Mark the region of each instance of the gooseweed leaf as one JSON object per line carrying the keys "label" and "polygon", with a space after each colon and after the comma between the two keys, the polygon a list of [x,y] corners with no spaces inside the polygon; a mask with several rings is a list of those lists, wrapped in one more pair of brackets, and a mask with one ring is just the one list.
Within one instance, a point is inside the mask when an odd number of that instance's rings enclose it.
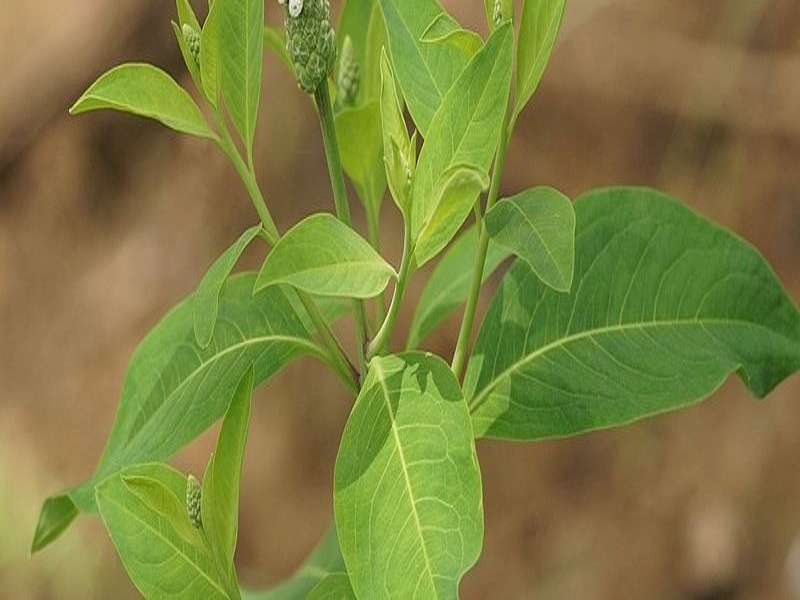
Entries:
{"label": "gooseweed leaf", "polygon": [[564,194],[550,187],[537,187],[500,201],[487,212],[485,222],[488,233],[499,244],[507,248],[526,261],[543,282],[558,291],[568,292],[572,283],[574,264],[574,247],[575,217],[571,202]]}
{"label": "gooseweed leaf", "polygon": [[468,411],[459,385],[448,365],[433,355],[412,353],[373,358],[365,381],[345,427],[334,471],[334,502],[337,532],[353,590],[361,597],[390,594],[404,598],[455,598],[461,576],[476,562],[482,545],[483,527],[481,482]]}
{"label": "gooseweed leaf", "polygon": [[189,134],[212,139],[216,137],[192,98],[164,71],[150,64],[138,63],[127,63],[113,68],[96,80],[69,110],[70,114],[74,115],[89,111],[103,109],[112,109],[154,119],[177,131]]}
{"label": "gooseweed leaf", "polygon": [[590,192],[576,201],[576,246],[574,283],[569,295],[548,289],[523,261],[518,261],[506,275],[484,319],[468,368],[466,386],[476,436],[531,440],[569,435],[619,425],[697,402],[715,391],[731,373],[737,372],[755,395],[761,398],[800,366],[800,314],[763,258],[750,245],[657,191],[624,188]]}
{"label": "gooseweed leaf", "polygon": [[275,284],[285,283],[312,294],[323,296],[338,296],[356,298],[367,298],[379,294],[396,274],[391,266],[359,235],[332,215],[327,213],[318,213],[303,220],[287,232],[272,249],[263,265],[256,282],[256,291]]}

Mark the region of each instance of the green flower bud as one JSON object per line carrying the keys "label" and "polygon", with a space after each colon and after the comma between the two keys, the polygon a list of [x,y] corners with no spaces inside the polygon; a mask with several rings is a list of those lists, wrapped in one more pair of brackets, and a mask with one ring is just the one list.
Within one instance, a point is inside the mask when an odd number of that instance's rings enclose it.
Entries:
{"label": "green flower bud", "polygon": [[198,529],[202,526],[201,511],[201,496],[202,492],[200,483],[193,475],[189,474],[187,479],[186,496],[186,505],[190,520],[193,526]]}
{"label": "green flower bud", "polygon": [[183,24],[182,28],[182,32],[188,48],[196,64],[199,66],[200,56],[200,42],[201,38],[200,33],[188,24]]}
{"label": "green flower bud", "polygon": [[335,34],[331,22],[331,16],[329,0],[290,0],[285,9],[286,49],[294,66],[299,86],[308,93],[314,93],[332,72],[336,62]]}
{"label": "green flower bud", "polygon": [[494,26],[499,26],[502,22],[503,18],[502,11],[501,0],[495,0],[494,3],[493,10],[492,19]]}
{"label": "green flower bud", "polygon": [[350,106],[354,105],[359,90],[360,82],[360,71],[353,46],[351,38],[346,36],[342,46],[337,83],[339,101],[344,106]]}

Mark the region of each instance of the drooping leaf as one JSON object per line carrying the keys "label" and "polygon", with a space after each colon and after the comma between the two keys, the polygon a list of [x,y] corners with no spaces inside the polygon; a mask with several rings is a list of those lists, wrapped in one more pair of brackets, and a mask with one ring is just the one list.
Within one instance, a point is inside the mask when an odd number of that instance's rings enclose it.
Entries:
{"label": "drooping leaf", "polygon": [[544,283],[558,291],[567,292],[571,288],[574,266],[574,249],[575,215],[569,198],[553,188],[537,187],[500,201],[487,212],[485,222],[490,236],[499,244],[506,247],[527,262]]}
{"label": "drooping leaf", "polygon": [[220,94],[222,87],[222,61],[220,47],[220,7],[218,3],[209,3],[209,11],[201,31],[200,64],[201,81],[204,94],[209,103],[214,107],[218,107]]}
{"label": "drooping leaf", "polygon": [[348,575],[345,573],[335,573],[325,576],[311,591],[308,596],[308,600],[356,600]]}
{"label": "drooping leaf", "polygon": [[460,27],[457,22],[444,13],[442,13],[433,20],[423,33],[421,40],[426,43],[443,44],[451,44],[466,54],[470,56],[474,55],[483,45],[483,40],[478,34],[470,30]]}
{"label": "drooping leaf", "polygon": [[337,531],[353,589],[359,597],[370,597],[388,590],[397,598],[455,598],[461,576],[476,562],[482,545],[483,526],[481,482],[468,411],[458,383],[448,365],[433,355],[413,353],[373,358],[363,386],[346,425],[335,466],[334,501]]}
{"label": "drooping leaf", "polygon": [[388,56],[383,51],[380,66],[381,73],[380,112],[383,156],[386,179],[393,199],[405,218],[409,215],[413,177],[416,165],[416,139],[409,137],[395,83],[395,77]]}
{"label": "drooping leaf", "polygon": [[[444,319],[465,302],[469,292],[478,248],[478,237],[474,227],[466,231],[447,251],[429,279],[419,299],[410,328],[407,346],[410,349],[416,348]],[[490,241],[481,280],[485,281],[510,254],[506,249]]]}
{"label": "drooping leaf", "polygon": [[241,471],[250,417],[251,398],[254,380],[252,367],[245,374],[235,392],[223,419],[215,450],[203,478],[201,511],[203,527],[209,543],[222,568],[226,569],[228,580],[238,588],[233,561],[238,532],[239,496]]}
{"label": "drooping leaf", "polygon": [[524,0],[520,22],[519,39],[517,48],[516,91],[514,107],[514,120],[524,108],[538,87],[550,58],[561,24],[567,0]]}
{"label": "drooping leaf", "polygon": [[[436,192],[442,181],[442,176],[458,165],[467,165],[479,171],[488,172],[499,141],[499,133],[508,99],[511,70],[513,37],[510,24],[505,24],[494,32],[481,51],[476,54],[450,89],[431,123],[429,134],[421,150],[412,187],[411,236],[416,239],[433,218],[442,199]],[[478,188],[466,186],[463,190],[464,198],[452,198],[448,201],[459,207],[468,207],[466,212],[461,211],[461,221],[456,224],[452,234],[458,229],[479,193]]]}
{"label": "drooping leaf", "polygon": [[310,293],[322,296],[339,296],[355,298],[367,298],[379,294],[386,286],[390,278],[396,277],[394,270],[363,238],[329,213],[318,213],[303,220],[287,232],[269,253],[256,281],[256,290],[276,284],[288,284]]}
{"label": "drooping leaf", "polygon": [[261,90],[262,78],[264,23],[264,0],[218,0],[215,4],[215,10],[219,10],[219,50],[222,72],[221,87],[226,107],[236,128],[244,143],[248,157],[252,160],[252,149]]}
{"label": "drooping leaf", "polygon": [[545,287],[524,262],[519,260],[506,275],[485,317],[468,367],[466,389],[477,436],[532,440],[567,435],[623,424],[694,403],[714,392],[731,373],[738,372],[754,394],[761,398],[800,366],[800,314],[766,262],[752,246],[660,193],[651,190],[623,188],[590,192],[576,201],[576,246],[574,283],[568,296]]}
{"label": "drooping leaf", "polygon": [[296,600],[305,599],[314,587],[330,574],[344,573],[345,567],[341,553],[335,527],[331,526],[319,544],[306,561],[290,579],[274,588],[263,591],[242,591],[242,600]]}
{"label": "drooping leaf", "polygon": [[377,99],[360,106],[341,110],[335,117],[335,124],[340,150],[343,168],[353,183],[366,210],[375,215],[379,213],[381,203],[386,186],[386,179],[384,173],[380,109]]}
{"label": "drooping leaf", "polygon": [[435,20],[443,18],[455,23],[454,19],[446,14],[437,0],[420,0],[413,2],[406,0],[380,0],[388,41],[388,46],[394,68],[411,115],[422,136],[427,137],[429,127],[434,116],[448,91],[472,56],[456,45],[425,43],[422,38],[426,30]]}
{"label": "drooping leaf", "polygon": [[[271,288],[253,296],[254,272],[228,278],[221,295],[215,335],[207,349],[196,344],[193,328],[193,308],[191,296],[173,309],[150,333],[135,352],[129,366],[115,423],[99,465],[92,478],[66,493],[82,512],[95,511],[94,487],[99,481],[131,464],[166,459],[213,424],[225,411],[244,373],[253,365],[256,385],[271,376],[293,358],[305,352],[319,356],[321,352],[311,339],[310,332],[281,288]],[[53,511],[43,511],[40,520],[52,521]]]}
{"label": "drooping leaf", "polygon": [[107,478],[98,485],[96,495],[101,516],[128,575],[142,594],[148,598],[163,597],[188,599],[203,598],[230,599],[230,595],[198,531],[191,526],[182,500],[187,478],[167,465],[154,463],[136,466]]}
{"label": "drooping leaf", "polygon": [[417,265],[422,265],[439,253],[455,235],[473,208],[478,195],[489,187],[489,176],[483,171],[470,165],[456,165],[444,173],[436,186],[432,203],[435,208],[417,235],[414,251],[414,258]]}
{"label": "drooping leaf", "polygon": [[70,114],[78,114],[89,111],[103,109],[112,109],[154,119],[177,131],[194,135],[213,139],[215,135],[192,98],[164,71],[150,64],[138,63],[126,63],[113,68],[95,81],[70,109]]}

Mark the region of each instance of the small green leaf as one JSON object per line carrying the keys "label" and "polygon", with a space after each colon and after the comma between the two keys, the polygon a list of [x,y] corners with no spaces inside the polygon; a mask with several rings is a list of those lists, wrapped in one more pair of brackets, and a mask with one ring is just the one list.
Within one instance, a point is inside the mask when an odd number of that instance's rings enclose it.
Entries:
{"label": "small green leaf", "polygon": [[192,528],[181,499],[186,485],[186,477],[165,464],[147,464],[134,467],[106,479],[97,486],[96,497],[103,521],[128,575],[142,594],[147,598],[164,597],[184,599],[211,598],[227,599],[231,598],[210,554],[206,548],[198,531]]}
{"label": "small green leaf", "polygon": [[483,45],[483,40],[478,34],[470,30],[460,27],[457,22],[446,14],[442,13],[436,17],[423,33],[421,40],[426,43],[445,44],[450,44],[457,48],[461,51],[470,56],[474,55]]}
{"label": "small green leaf", "polygon": [[287,68],[292,75],[294,75],[294,67],[286,49],[285,35],[282,29],[281,30],[267,26],[264,27],[264,45],[271,50],[275,55],[279,57],[281,61]]}
{"label": "small green leaf", "polygon": [[380,109],[382,137],[386,179],[393,199],[404,216],[408,217],[411,201],[411,187],[416,164],[416,138],[410,139],[407,130],[395,84],[395,78],[388,56],[383,51],[380,64],[381,76]]}
{"label": "small green leaf", "polygon": [[194,332],[198,344],[203,348],[207,347],[211,341],[217,317],[220,293],[226,280],[245,249],[259,233],[261,226],[257,225],[245,231],[211,266],[201,281],[193,297]]}
{"label": "small green leaf", "polygon": [[214,10],[219,10],[219,51],[222,71],[221,88],[227,109],[236,128],[244,143],[248,158],[252,161],[252,150],[262,83],[263,44],[264,26],[264,0],[217,0]]}
{"label": "small green leaf", "polygon": [[550,58],[561,24],[567,0],[525,0],[523,4],[517,49],[516,90],[516,97],[514,107],[514,120],[519,115],[538,87]]}
{"label": "small green leaf", "polygon": [[[199,66],[194,57],[189,47],[181,26],[173,21],[171,23],[173,31],[186,67],[194,83],[198,90],[202,91],[202,84]],[[179,4],[182,1],[178,0]]]}
{"label": "small green leaf", "polygon": [[220,10],[219,3],[209,4],[209,11],[201,32],[200,61],[201,82],[204,94],[209,103],[214,107],[218,108],[222,82],[222,59],[220,53]]}
{"label": "small green leaf", "polygon": [[296,225],[283,236],[269,254],[258,276],[255,286],[256,291],[271,285],[285,283],[307,292],[323,296],[337,296],[357,298],[367,298],[379,294],[386,286],[390,278],[396,277],[394,270],[363,238],[332,215],[325,213],[318,213],[307,218]]}
{"label": "small green leaf", "polygon": [[572,283],[574,264],[575,215],[569,198],[553,188],[537,187],[500,201],[486,215],[486,227],[491,237],[499,244],[506,247],[527,262],[544,283],[558,291],[568,292]]}
{"label": "small green leaf", "polygon": [[78,510],[69,495],[65,494],[48,498],[42,508],[32,543],[31,554],[38,552],[60,536],[69,526],[78,514]]}
{"label": "small green leaf", "polygon": [[210,545],[222,568],[226,569],[231,583],[235,582],[236,576],[233,561],[238,531],[239,497],[241,471],[250,417],[251,399],[254,380],[252,368],[247,371],[239,384],[223,419],[215,450],[203,479],[201,511],[203,527]]}
{"label": "small green leaf", "polygon": [[[499,135],[508,98],[511,72],[513,35],[508,23],[494,32],[483,48],[473,58],[450,89],[430,125],[430,130],[420,153],[412,187],[411,230],[413,239],[419,239],[421,233],[432,221],[443,196],[436,193],[443,183],[443,175],[459,165],[468,165],[479,171],[488,172],[499,141]],[[449,199],[453,205],[458,207],[462,217],[451,233],[455,233],[477,197],[481,186],[463,186],[465,197]],[[432,251],[420,252],[417,261],[426,256]]]}
{"label": "small green leaf", "polygon": [[416,263],[419,267],[438,254],[455,235],[471,211],[480,192],[486,190],[489,185],[488,175],[483,171],[470,165],[455,165],[443,174],[435,189],[432,205],[436,207],[417,236],[415,244],[414,257]]}
{"label": "small green leaf", "polygon": [[384,174],[383,153],[380,119],[380,108],[376,99],[360,106],[341,110],[335,117],[335,123],[343,168],[353,183],[366,210],[377,216],[386,186],[386,179]]}
{"label": "small green leaf", "polygon": [[567,296],[545,286],[523,261],[517,261],[506,275],[487,312],[470,359],[465,385],[477,436],[529,440],[562,436],[625,424],[638,419],[692,404],[712,394],[733,372],[737,372],[756,396],[762,397],[800,367],[800,314],[765,260],[750,245],[664,195],[651,190],[622,188],[591,192],[576,200],[575,274],[571,292]]}
{"label": "small green leaf", "polygon": [[327,575],[323,580],[311,590],[308,596],[308,600],[356,600],[348,575],[345,573],[336,573]]}
{"label": "small green leaf", "polygon": [[433,118],[448,91],[472,56],[456,45],[425,43],[422,39],[424,32],[437,19],[446,18],[453,22],[452,17],[447,16],[437,0],[419,0],[412,2],[405,0],[380,0],[392,63],[411,115],[422,136],[426,138]]}
{"label": "small green leaf", "polygon": [[189,0],[176,0],[176,7],[179,23],[179,25],[188,24],[195,30],[199,32],[202,28],[190,3]]}
{"label": "small green leaf", "polygon": [[154,119],[177,131],[202,137],[215,138],[198,107],[186,91],[177,84],[167,73],[152,65],[140,63],[127,63],[113,68],[95,81],[70,109],[70,114],[76,114],[99,109],[112,109]]}
{"label": "small green leaf", "polygon": [[[429,279],[419,299],[410,329],[407,346],[410,349],[416,348],[444,319],[465,302],[469,292],[478,248],[478,237],[473,226],[463,234],[459,238],[447,251]],[[487,279],[510,254],[506,249],[490,241],[483,271],[482,282]]]}
{"label": "small green leaf", "polygon": [[459,385],[448,365],[433,355],[411,353],[402,355],[373,358],[363,386],[346,424],[336,461],[334,479],[334,502],[337,531],[353,589],[359,597],[372,597],[380,590],[399,598],[456,598],[460,578],[477,560],[482,545],[483,527],[481,482],[469,416]]}
{"label": "small green leaf", "polygon": [[373,100],[379,97],[381,86],[381,71],[380,67],[381,57],[388,43],[382,14],[379,2],[371,0],[372,6],[371,14],[367,32],[362,81],[360,96],[363,102]]}

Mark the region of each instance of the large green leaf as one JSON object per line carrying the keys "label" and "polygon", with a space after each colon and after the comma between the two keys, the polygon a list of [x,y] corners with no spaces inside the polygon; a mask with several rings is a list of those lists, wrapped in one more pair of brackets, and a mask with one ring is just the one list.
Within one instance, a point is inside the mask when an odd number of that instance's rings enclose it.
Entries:
{"label": "large green leaf", "polygon": [[519,39],[517,50],[516,93],[514,108],[514,120],[523,109],[538,87],[550,58],[561,24],[567,0],[524,0],[520,22]]}
{"label": "large green leaf", "polygon": [[460,578],[477,560],[482,545],[483,527],[481,482],[469,416],[458,382],[447,364],[431,354],[412,353],[373,358],[366,379],[346,425],[335,464],[334,499],[337,532],[352,586],[358,597],[456,598]]}
{"label": "large green leaf", "polygon": [[249,244],[259,233],[261,226],[257,225],[245,231],[213,264],[206,273],[193,296],[194,324],[194,330],[197,342],[203,348],[207,347],[211,341],[217,317],[219,302],[219,296],[225,282],[242,253]]}
{"label": "large green leaf", "polygon": [[262,82],[263,43],[264,29],[264,0],[216,0],[214,9],[219,11],[219,48],[222,71],[221,87],[227,109],[236,128],[244,143],[248,156],[252,161],[252,149]]}
{"label": "large green leaf", "polygon": [[567,435],[614,426],[697,402],[715,391],[731,373],[738,372],[755,395],[762,398],[782,380],[800,367],[800,314],[765,261],[751,245],[697,215],[665,195],[651,190],[625,188],[590,192],[576,202],[576,247],[574,284],[570,294],[557,293],[545,286],[523,261],[518,261],[505,277],[485,317],[468,368],[466,387],[476,435],[528,440]]}
{"label": "large green leaf", "polygon": [[241,471],[250,417],[251,397],[254,383],[253,370],[249,369],[245,374],[235,392],[223,419],[215,450],[207,468],[202,482],[201,509],[203,529],[221,568],[225,570],[228,580],[235,584],[236,578],[233,560],[238,532],[239,496]]}
{"label": "large green leaf", "polygon": [[549,286],[559,291],[567,292],[571,288],[574,265],[574,243],[575,217],[571,202],[564,194],[550,187],[532,188],[498,203],[486,214],[485,223],[490,236],[499,244],[506,247],[528,263],[537,275]]}
{"label": "large green leaf", "polygon": [[[177,306],[152,330],[133,355],[128,370],[114,426],[97,470],[92,478],[66,493],[82,512],[95,511],[94,487],[99,481],[131,464],[167,458],[206,429],[224,413],[244,373],[253,365],[256,385],[275,373],[294,357],[304,353],[320,355],[320,351],[310,338],[311,334],[282,289],[277,286],[252,296],[255,274],[247,273],[230,278],[223,289],[220,299],[217,327],[211,344],[205,349],[196,344],[193,326],[193,305],[191,296]],[[53,529],[59,515],[71,516],[68,511],[46,502],[39,520]]]}
{"label": "large green leaf", "polygon": [[166,73],[153,65],[140,63],[126,63],[113,68],[95,81],[70,109],[70,114],[76,114],[99,109],[112,109],[154,119],[177,131],[208,138],[214,138],[215,136],[193,99]]}
{"label": "large green leaf", "polygon": [[318,213],[306,218],[287,232],[271,251],[263,265],[256,282],[256,290],[272,285],[284,283],[313,294],[324,296],[339,296],[357,298],[365,298],[377,295],[386,287],[390,278],[396,276],[394,271],[369,244],[353,230],[328,213]]}
{"label": "large green leaf", "polygon": [[[410,328],[407,345],[409,349],[416,348],[444,319],[465,302],[470,289],[474,264],[477,259],[478,237],[473,226],[463,234],[459,238],[447,251],[429,279],[419,299]],[[509,255],[508,251],[490,241],[485,261],[482,280],[485,281]]]}
{"label": "large green leaf", "polygon": [[322,540],[306,561],[290,579],[274,588],[264,591],[242,591],[242,600],[304,600],[315,586],[330,574],[345,573],[345,566],[341,553],[335,527],[331,526]]}
{"label": "large green leaf", "polygon": [[111,476],[98,485],[96,495],[101,516],[128,575],[145,598],[179,598],[183,599],[210,598],[228,599],[232,596],[198,530],[193,528],[189,520],[184,500],[186,477],[165,464],[144,464]]}
{"label": "large green leaf", "polygon": [[356,600],[348,575],[345,573],[334,573],[325,576],[311,591],[308,596],[308,600]]}
{"label": "large green leaf", "polygon": [[[443,197],[435,192],[442,184],[442,177],[458,165],[465,165],[484,172],[488,171],[497,146],[504,113],[508,100],[511,71],[513,35],[508,22],[496,30],[481,51],[475,55],[447,94],[431,124],[429,134],[421,150],[412,187],[411,231],[415,239],[434,218]],[[464,191],[465,197],[459,200],[449,199],[454,205],[471,207],[478,195],[478,189],[467,187]],[[469,211],[468,207],[466,212],[460,211],[461,219],[452,230],[453,235]]]}
{"label": "large green leaf", "polygon": [[454,19],[445,13],[440,4],[435,0],[419,0],[412,2],[405,0],[380,0],[388,41],[388,46],[394,68],[411,115],[421,134],[426,138],[432,120],[446,94],[472,56],[457,45],[444,43],[439,44],[423,42],[423,34],[436,19],[445,19],[457,26]]}

